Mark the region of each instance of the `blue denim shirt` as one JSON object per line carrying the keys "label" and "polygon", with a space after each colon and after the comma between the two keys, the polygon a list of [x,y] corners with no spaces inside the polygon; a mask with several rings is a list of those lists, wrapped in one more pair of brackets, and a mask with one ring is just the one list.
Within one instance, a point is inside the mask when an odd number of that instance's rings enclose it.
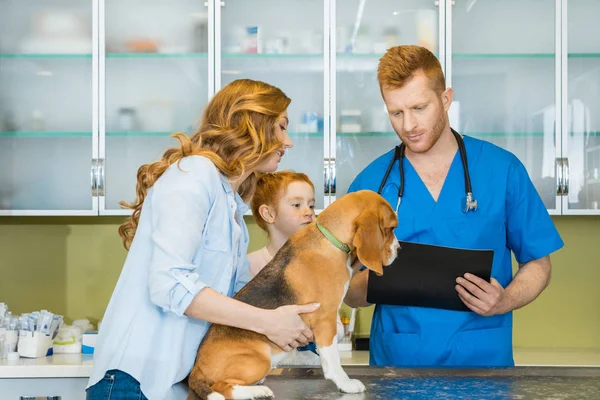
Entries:
{"label": "blue denim shirt", "polygon": [[243,217],[248,207],[210,160],[201,156],[189,156],[169,167],[148,192],[143,205],[137,230],[119,279],[102,321],[94,357],[94,368],[87,387],[99,382],[108,370],[118,369],[128,373],[140,382],[142,392],[150,399],[166,399],[171,386],[185,378],[192,369],[200,342],[210,326],[209,322],[188,317],[184,313],[198,292],[207,286],[225,295],[231,296],[250,280],[250,269],[246,254],[249,237]]}

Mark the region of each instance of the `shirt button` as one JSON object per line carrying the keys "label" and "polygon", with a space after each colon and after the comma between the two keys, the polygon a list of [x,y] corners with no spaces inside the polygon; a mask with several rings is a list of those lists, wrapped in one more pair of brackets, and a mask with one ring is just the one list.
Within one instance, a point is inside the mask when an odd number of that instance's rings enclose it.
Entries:
{"label": "shirt button", "polygon": [[207,240],[205,240],[205,244],[208,245],[209,243],[209,241]]}
{"label": "shirt button", "polygon": [[238,251],[238,257],[241,257],[241,251]]}

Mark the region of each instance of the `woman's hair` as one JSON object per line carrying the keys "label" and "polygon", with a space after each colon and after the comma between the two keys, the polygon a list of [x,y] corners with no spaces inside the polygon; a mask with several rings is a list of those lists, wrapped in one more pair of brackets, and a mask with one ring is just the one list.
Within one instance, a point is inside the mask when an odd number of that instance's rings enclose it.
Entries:
{"label": "woman's hair", "polygon": [[296,172],[289,170],[262,174],[258,178],[255,191],[250,204],[255,221],[259,227],[268,233],[267,223],[260,214],[259,209],[261,205],[266,205],[274,208],[277,213],[277,206],[279,201],[285,193],[290,183],[298,181],[309,183],[314,192],[314,186],[312,182],[306,174]]}
{"label": "woman's hair", "polygon": [[[280,89],[264,82],[247,79],[242,79],[231,82],[214,95],[204,110],[200,127],[190,138],[186,134],[178,132],[171,135],[179,140],[181,146],[168,149],[160,161],[143,165],[137,171],[136,199],[133,203],[119,202],[123,208],[134,209],[131,217],[119,227],[119,232],[126,250],[130,246],[136,231],[143,203],[148,190],[166,170],[169,166],[187,156],[200,155],[210,159],[221,173],[233,180],[240,177],[249,169],[253,168],[282,147],[282,142],[277,138],[276,127],[280,114],[286,111],[291,101]],[[248,201],[253,193],[257,179],[254,172],[240,185],[238,192],[244,201]]]}

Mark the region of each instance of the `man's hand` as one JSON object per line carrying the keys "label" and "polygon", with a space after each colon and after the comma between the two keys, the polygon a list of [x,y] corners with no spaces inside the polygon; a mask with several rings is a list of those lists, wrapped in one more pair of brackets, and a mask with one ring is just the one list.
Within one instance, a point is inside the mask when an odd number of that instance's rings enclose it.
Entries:
{"label": "man's hand", "polygon": [[352,262],[351,267],[352,271],[352,276],[353,276],[357,273],[359,269],[363,267],[363,263],[361,262],[357,256],[356,255]]}
{"label": "man's hand", "polygon": [[367,295],[369,271],[366,269],[362,271],[358,271],[363,267],[363,263],[359,260],[357,256],[355,256],[351,263],[352,274],[349,287],[343,302],[351,308],[367,307],[371,305],[366,300]]}
{"label": "man's hand", "polygon": [[468,273],[463,276],[456,279],[457,284],[456,289],[460,298],[467,307],[478,314],[485,316],[490,316],[498,314],[503,314],[509,311],[506,305],[506,299],[505,290],[496,279],[491,278],[491,283],[471,274]]}
{"label": "man's hand", "polygon": [[456,289],[463,303],[471,310],[483,316],[489,316],[506,313],[520,308],[532,302],[549,285],[551,277],[551,263],[548,255],[519,265],[519,270],[507,287],[503,288],[493,277],[490,283],[468,273],[464,277],[457,277]]}

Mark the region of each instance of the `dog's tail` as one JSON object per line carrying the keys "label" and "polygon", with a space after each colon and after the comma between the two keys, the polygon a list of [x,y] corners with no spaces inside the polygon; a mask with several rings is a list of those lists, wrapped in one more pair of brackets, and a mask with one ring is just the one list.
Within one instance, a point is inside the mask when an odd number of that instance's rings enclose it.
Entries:
{"label": "dog's tail", "polygon": [[188,395],[187,400],[221,400],[225,398],[223,396],[213,391],[210,387],[208,383],[203,379],[203,375],[199,372],[191,373],[188,379],[189,392]]}

